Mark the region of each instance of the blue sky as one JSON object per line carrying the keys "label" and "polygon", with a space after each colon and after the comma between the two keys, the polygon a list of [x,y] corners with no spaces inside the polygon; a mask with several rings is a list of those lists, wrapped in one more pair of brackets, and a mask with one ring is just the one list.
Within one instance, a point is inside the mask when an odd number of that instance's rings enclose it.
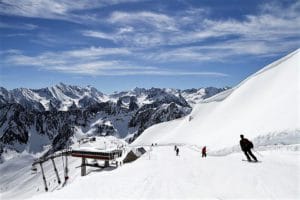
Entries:
{"label": "blue sky", "polygon": [[275,1],[252,0],[247,1],[235,0],[170,0],[166,1],[128,0],[82,0],[78,1],[68,0],[0,0],[0,85],[10,89],[19,87],[38,88],[51,86],[61,82],[68,84],[83,86],[91,85],[106,93],[130,89],[137,87],[147,87],[194,88],[210,86],[222,87],[235,85],[265,65],[299,48],[300,44],[300,1],[283,0]]}

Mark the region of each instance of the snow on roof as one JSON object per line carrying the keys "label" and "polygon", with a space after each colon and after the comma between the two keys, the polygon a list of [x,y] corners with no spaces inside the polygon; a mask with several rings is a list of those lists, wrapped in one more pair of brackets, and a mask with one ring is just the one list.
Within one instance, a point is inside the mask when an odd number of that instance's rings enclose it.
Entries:
{"label": "snow on roof", "polygon": [[123,145],[125,145],[125,143],[113,137],[91,137],[87,138],[82,138],[84,139],[80,141],[80,143],[75,144],[72,146],[72,150],[84,151],[103,152],[110,152],[117,149]]}

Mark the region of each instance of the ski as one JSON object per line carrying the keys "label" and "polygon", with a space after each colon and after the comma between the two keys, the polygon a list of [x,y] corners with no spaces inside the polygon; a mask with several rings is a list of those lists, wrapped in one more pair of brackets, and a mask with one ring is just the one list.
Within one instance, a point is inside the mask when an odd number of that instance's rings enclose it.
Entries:
{"label": "ski", "polygon": [[244,159],[241,160],[244,161],[251,163],[261,163],[263,161],[258,161],[260,160],[256,161],[251,161],[253,160],[249,161]]}

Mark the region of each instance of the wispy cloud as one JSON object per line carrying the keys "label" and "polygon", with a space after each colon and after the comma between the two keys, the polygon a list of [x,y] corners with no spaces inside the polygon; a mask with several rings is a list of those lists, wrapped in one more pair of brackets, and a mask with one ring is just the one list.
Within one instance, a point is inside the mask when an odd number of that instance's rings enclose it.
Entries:
{"label": "wispy cloud", "polygon": [[27,56],[22,54],[22,52],[14,50],[14,51],[8,51],[9,55],[5,58],[6,62],[11,63],[16,65],[33,66],[37,66],[49,69],[55,65],[73,65],[77,63],[86,63],[97,60],[103,59],[103,56],[111,56],[116,55],[120,56],[121,55],[130,54],[130,51],[124,48],[109,48],[95,47],[91,47],[87,48],[67,51],[57,52],[46,52],[36,56]]}
{"label": "wispy cloud", "polygon": [[145,53],[138,55],[145,59],[155,61],[161,63],[184,62],[188,61],[193,62],[237,62],[236,58],[239,56],[251,56],[260,57],[273,56],[277,55],[283,51],[290,51],[299,48],[299,43],[295,43],[294,41],[287,41],[281,44],[279,49],[278,44],[265,41],[255,41],[243,39],[239,40],[229,40],[225,42],[209,45],[196,46],[188,47],[180,47],[169,49],[157,50],[159,51]]}
{"label": "wispy cloud", "polygon": [[110,34],[99,31],[95,31],[87,30],[86,31],[82,31],[82,35],[84,36],[98,38],[102,39],[115,40],[115,37],[117,37]]}
{"label": "wispy cloud", "polygon": [[97,21],[97,17],[92,14],[78,14],[78,11],[83,11],[91,9],[99,8],[120,3],[136,1],[137,0],[82,0],[74,2],[67,0],[47,0],[49,1],[41,0],[0,0],[0,14],[3,15],[29,17],[36,18],[51,19],[71,21],[77,23],[85,23],[93,21]]}
{"label": "wispy cloud", "polygon": [[107,21],[111,23],[116,23],[124,25],[124,24],[128,25],[141,26],[143,27],[148,26],[153,27],[160,31],[175,31],[177,30],[176,23],[173,18],[168,16],[164,14],[152,12],[145,11],[143,12],[136,12],[132,13],[122,12],[113,12]]}
{"label": "wispy cloud", "polygon": [[[228,45],[232,53],[256,55],[261,54],[264,56],[267,54],[280,53],[286,50],[286,45],[281,45],[288,40],[293,40],[295,44],[299,46],[300,36],[299,37],[300,21],[300,3],[297,2],[287,7],[277,4],[263,4],[260,8],[259,14],[253,15],[248,15],[241,19],[222,19],[218,20],[210,18],[203,10],[184,11],[172,15],[168,15],[163,13],[149,12],[113,12],[106,21],[116,27],[113,32],[106,32],[95,30],[87,30],[82,32],[84,36],[111,40],[120,45],[131,47],[149,48],[154,47],[175,46],[171,51],[177,52],[178,58],[189,60],[191,58],[198,60],[208,60],[213,54],[206,55],[204,51],[199,54],[199,48],[190,48],[187,52],[186,48],[181,49],[175,49],[179,46],[200,46],[199,43],[204,42],[210,39],[219,39],[212,47],[220,47],[224,54],[228,55],[227,49],[221,48]],[[130,31],[126,32],[118,31],[124,26],[130,26]],[[277,48],[272,48],[277,45]]]}
{"label": "wispy cloud", "polygon": [[137,65],[129,61],[117,59],[123,56],[128,56],[132,54],[130,50],[123,48],[113,48],[91,47],[91,48],[72,50],[73,51],[53,52],[49,52],[34,56],[30,56],[24,55],[21,51],[13,50],[2,52],[3,61],[6,65],[13,66],[35,67],[42,70],[57,71],[57,72],[97,76],[97,75],[106,76],[145,75],[170,76],[201,76],[222,77],[227,76],[227,74],[215,72],[192,72],[184,70],[172,70],[154,66]]}
{"label": "wispy cloud", "polygon": [[29,30],[33,30],[38,28],[38,26],[33,24],[11,24],[0,22],[0,29],[16,29]]}

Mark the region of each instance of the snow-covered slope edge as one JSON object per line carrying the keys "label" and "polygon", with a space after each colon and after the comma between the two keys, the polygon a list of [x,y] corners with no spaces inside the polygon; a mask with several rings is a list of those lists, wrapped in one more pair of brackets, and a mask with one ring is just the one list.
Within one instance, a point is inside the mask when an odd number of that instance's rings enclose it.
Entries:
{"label": "snow-covered slope edge", "polygon": [[226,91],[217,95],[217,97],[213,97],[195,107],[190,115],[192,120],[188,117],[157,125],[149,128],[134,142],[134,144],[159,143],[182,143],[200,145],[207,145],[212,149],[220,149],[233,146],[237,144],[239,139],[239,135],[243,134],[250,139],[272,133],[280,133],[284,132],[299,135],[300,126],[299,115],[299,75],[300,51],[299,49],[283,58],[270,64],[248,78],[236,87],[230,91]]}

